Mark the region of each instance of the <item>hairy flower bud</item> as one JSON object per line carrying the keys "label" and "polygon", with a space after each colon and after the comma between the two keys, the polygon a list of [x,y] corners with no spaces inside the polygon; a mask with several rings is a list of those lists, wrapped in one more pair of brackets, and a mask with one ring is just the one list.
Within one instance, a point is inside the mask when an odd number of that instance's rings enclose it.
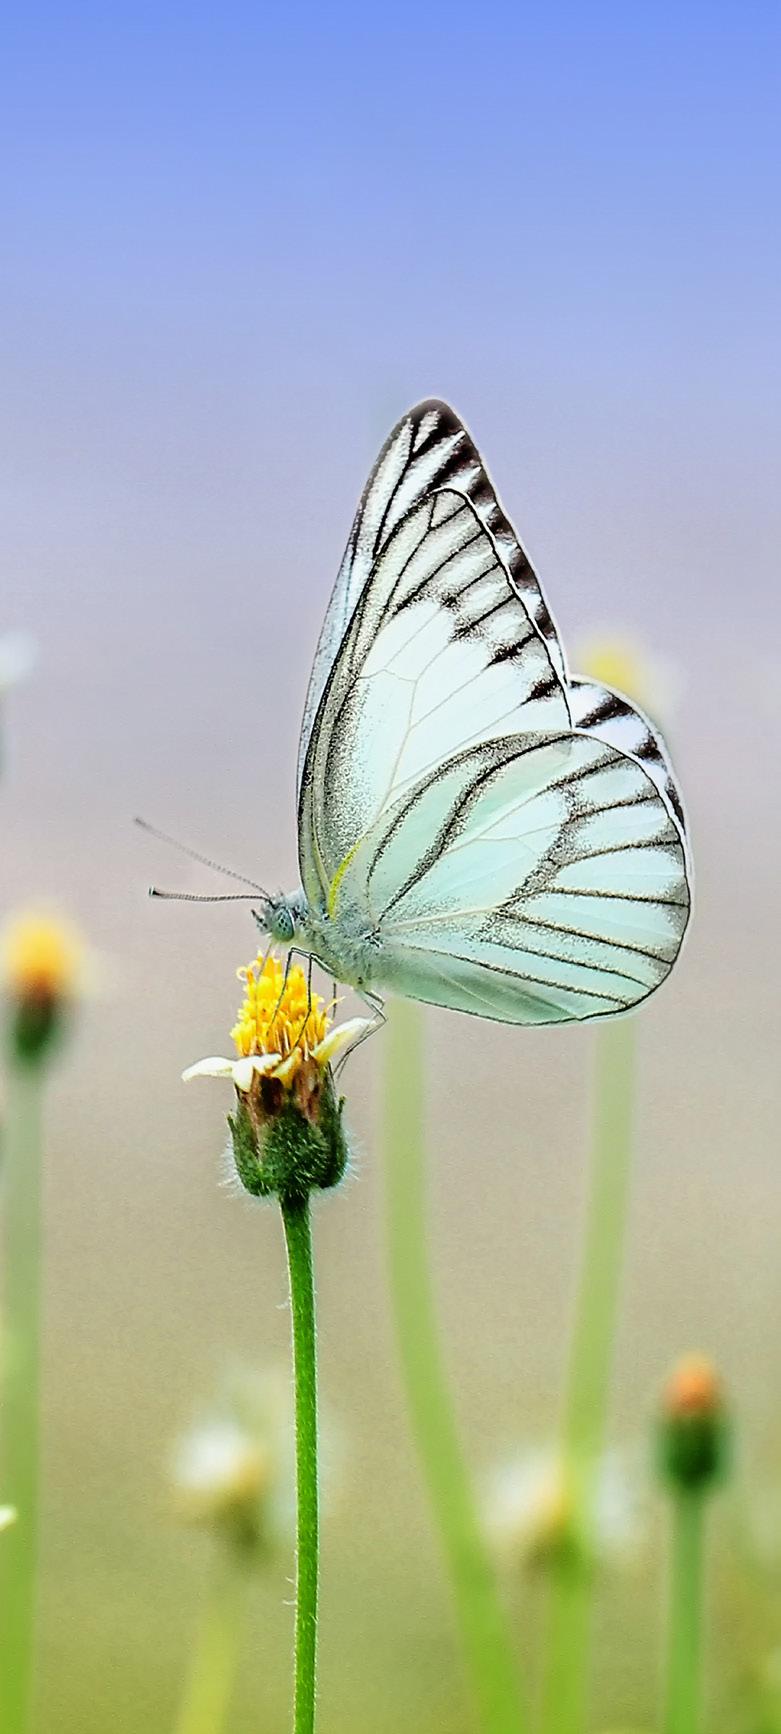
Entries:
{"label": "hairy flower bud", "polygon": [[311,1190],[331,1188],[343,1178],[349,1154],[342,1120],[343,1100],[337,1099],[330,1067],[320,1067],[311,1056],[305,1060],[288,1087],[274,1076],[255,1076],[248,1092],[237,1091],[236,1113],[229,1116],[233,1155],[238,1177],[249,1192],[257,1196],[276,1196],[289,1200],[306,1197]]}

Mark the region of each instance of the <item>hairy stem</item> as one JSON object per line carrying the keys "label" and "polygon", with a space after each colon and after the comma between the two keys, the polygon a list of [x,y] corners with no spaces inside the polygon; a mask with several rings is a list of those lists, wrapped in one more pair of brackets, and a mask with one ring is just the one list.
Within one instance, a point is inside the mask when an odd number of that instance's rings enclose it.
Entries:
{"label": "hairy stem", "polygon": [[309,1198],[281,1201],[288,1260],[292,1319],[296,1428],[297,1525],[295,1647],[294,1734],[313,1734],[315,1723],[319,1553],[318,1432],[315,1295]]}

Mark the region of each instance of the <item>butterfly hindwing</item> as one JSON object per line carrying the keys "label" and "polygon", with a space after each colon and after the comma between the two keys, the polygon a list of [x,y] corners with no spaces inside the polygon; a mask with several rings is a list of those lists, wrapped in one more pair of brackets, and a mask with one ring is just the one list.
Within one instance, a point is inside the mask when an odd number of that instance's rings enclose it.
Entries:
{"label": "butterfly hindwing", "polygon": [[511,1021],[542,1022],[596,1016],[627,1009],[661,984],[678,952],[688,916],[686,865],[680,835],[656,786],[640,764],[592,737],[573,734],[526,746],[515,736],[467,752],[413,789],[384,828],[377,826],[348,866],[339,894],[366,909],[382,943],[383,965],[388,987],[415,980],[415,996]]}

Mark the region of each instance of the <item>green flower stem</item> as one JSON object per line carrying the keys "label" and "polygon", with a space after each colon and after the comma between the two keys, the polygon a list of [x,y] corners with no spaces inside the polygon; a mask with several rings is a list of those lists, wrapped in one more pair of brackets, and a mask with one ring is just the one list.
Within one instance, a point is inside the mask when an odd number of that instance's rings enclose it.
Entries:
{"label": "green flower stem", "polygon": [[705,1490],[701,1487],[675,1489],[674,1494],[672,1551],[664,1734],[699,1734],[702,1666],[703,1552]]}
{"label": "green flower stem", "polygon": [[492,1569],[475,1509],[458,1435],[440,1347],[430,1273],[426,1225],[425,1157],[423,1128],[424,1092],[421,1021],[418,1008],[406,1001],[393,1004],[386,1041],[385,1127],[387,1211],[392,1299],[403,1374],[413,1426],[452,1581],[459,1618],[482,1721],[487,1734],[521,1734],[526,1721],[518,1667]]}
{"label": "green flower stem", "polygon": [[315,1296],[309,1197],[280,1199],[286,1241],[291,1297],[296,1419],[297,1529],[295,1654],[294,1734],[313,1734],[315,1718],[318,1605],[319,1530],[317,1378]]}
{"label": "green flower stem", "polygon": [[629,1189],[635,1052],[633,1021],[624,1018],[609,1022],[598,1030],[595,1072],[595,1114],[587,1223],[563,1420],[562,1457],[570,1488],[575,1547],[563,1550],[552,1568],[548,1638],[543,1690],[543,1734],[581,1734],[585,1724],[594,1579],[592,1547],[595,1488],[605,1441]]}
{"label": "green flower stem", "polygon": [[248,1574],[242,1563],[231,1557],[226,1560],[220,1548],[221,1555],[203,1614],[192,1657],[188,1681],[176,1725],[176,1734],[222,1734],[229,1710],[245,1623]]}
{"label": "green flower stem", "polygon": [[3,1236],[5,1269],[3,1335],[2,1472],[0,1498],[17,1510],[16,1522],[0,1537],[0,1725],[4,1734],[26,1734],[31,1724],[37,1589],[39,1499],[39,1414],[41,1310],[41,1225],[43,1064],[18,1062],[10,1064],[3,1142]]}

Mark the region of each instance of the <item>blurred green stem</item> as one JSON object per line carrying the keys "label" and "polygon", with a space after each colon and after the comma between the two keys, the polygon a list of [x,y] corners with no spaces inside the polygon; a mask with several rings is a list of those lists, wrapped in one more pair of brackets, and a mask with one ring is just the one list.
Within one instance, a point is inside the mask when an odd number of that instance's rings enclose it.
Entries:
{"label": "blurred green stem", "polygon": [[294,1723],[294,1734],[312,1734],[315,1718],[318,1605],[319,1531],[317,1378],[315,1298],[310,1205],[308,1198],[280,1200],[287,1248],[292,1318],[296,1424],[297,1523]]}
{"label": "blurred green stem", "polygon": [[3,1213],[4,1281],[2,1438],[0,1499],[17,1510],[16,1520],[0,1539],[0,1728],[3,1734],[26,1734],[31,1724],[38,1557],[40,1347],[41,1304],[42,1064],[18,1062],[10,1063],[3,1137]]}
{"label": "blurred green stem", "polygon": [[633,1019],[621,1018],[605,1024],[597,1032],[594,1124],[587,1222],[563,1419],[561,1457],[572,1504],[573,1547],[563,1550],[551,1568],[549,1623],[543,1690],[543,1734],[581,1734],[585,1725],[593,1593],[594,1497],[605,1441],[629,1188],[635,1051]]}
{"label": "blurred green stem", "polygon": [[430,1272],[426,1219],[422,1021],[418,1007],[402,1000],[392,1006],[386,1038],[385,1130],[387,1209],[392,1300],[404,1380],[415,1435],[452,1580],[459,1617],[483,1725],[488,1734],[518,1734],[527,1725],[521,1686],[508,1626],[474,1506],[468,1474],[461,1450],[440,1346]]}
{"label": "blurred green stem", "polygon": [[702,1649],[704,1493],[702,1488],[678,1488],[674,1493],[672,1551],[664,1734],[697,1734],[700,1726],[700,1706]]}
{"label": "blurred green stem", "polygon": [[226,1558],[221,1546],[219,1563],[215,1571],[192,1657],[189,1678],[176,1726],[176,1734],[222,1734],[228,1713],[243,1632],[248,1573],[234,1557]]}

